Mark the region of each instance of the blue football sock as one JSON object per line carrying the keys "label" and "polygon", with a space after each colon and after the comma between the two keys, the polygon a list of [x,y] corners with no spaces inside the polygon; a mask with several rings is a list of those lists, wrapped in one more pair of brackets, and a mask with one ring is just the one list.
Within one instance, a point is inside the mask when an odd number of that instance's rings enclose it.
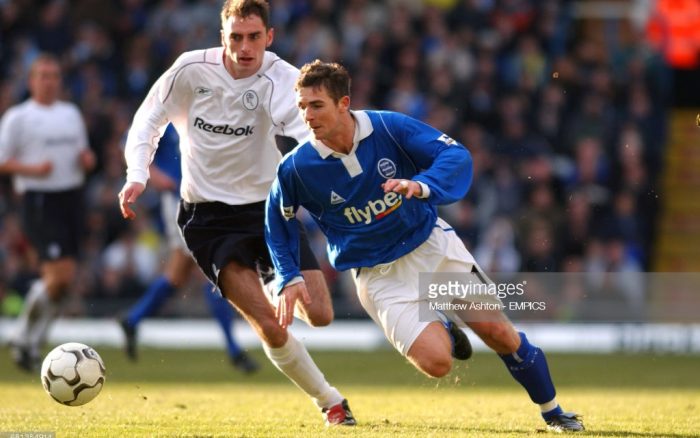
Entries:
{"label": "blue football sock", "polygon": [[[524,333],[520,332],[521,344],[517,351],[513,354],[499,355],[506,365],[511,374],[527,391],[532,401],[538,404],[543,404],[553,400],[556,394],[544,353],[539,347],[534,346],[529,343]],[[546,413],[554,412],[558,407]]]}
{"label": "blue football sock", "polygon": [[133,327],[137,326],[143,318],[152,315],[175,290],[172,284],[169,283],[165,276],[161,276],[153,282],[144,294],[139,300],[131,309],[126,318],[127,323]]}
{"label": "blue football sock", "polygon": [[211,313],[220,325],[225,337],[227,350],[230,357],[238,356],[241,352],[241,348],[236,342],[233,337],[233,310],[231,305],[211,284],[206,283],[204,287],[204,293]]}
{"label": "blue football sock", "polygon": [[555,408],[551,410],[546,412],[542,412],[541,414],[544,420],[547,421],[552,418],[558,415],[563,414],[563,410],[558,404]]}

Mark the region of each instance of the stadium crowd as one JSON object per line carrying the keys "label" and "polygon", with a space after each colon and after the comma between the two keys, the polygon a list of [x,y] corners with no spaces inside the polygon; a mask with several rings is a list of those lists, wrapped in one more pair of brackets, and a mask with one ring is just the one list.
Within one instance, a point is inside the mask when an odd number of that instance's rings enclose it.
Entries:
{"label": "stadium crowd", "polygon": [[[658,175],[666,136],[665,125],[669,94],[666,66],[645,41],[643,30],[626,20],[593,23],[573,19],[572,2],[551,0],[346,0],[272,0],[271,8],[275,39],[271,49],[296,66],[317,59],[342,61],[353,77],[352,98],[354,108],[389,108],[425,121],[465,144],[473,154],[475,179],[467,197],[442,211],[486,271],[493,272],[616,272],[639,273],[649,269],[653,247]],[[163,219],[158,217],[158,194],[149,190],[140,198],[140,214],[134,222],[123,221],[115,197],[124,181],[122,143],[133,113],[154,80],[183,51],[220,45],[220,0],[0,0],[0,113],[26,97],[27,68],[40,51],[59,55],[64,67],[65,98],[81,106],[98,166],[89,179],[82,265],[68,313],[111,317],[136,298],[159,272],[166,251],[159,231]],[[37,277],[37,264],[19,225],[18,200],[7,177],[0,180],[0,298],[4,315],[15,315],[31,279]],[[338,317],[363,315],[348,276],[336,273],[326,262],[323,267],[331,284]],[[320,233],[312,233],[312,241],[321,256],[325,242]],[[645,299],[641,287],[624,298],[637,304]],[[178,314],[177,304],[165,312]]]}

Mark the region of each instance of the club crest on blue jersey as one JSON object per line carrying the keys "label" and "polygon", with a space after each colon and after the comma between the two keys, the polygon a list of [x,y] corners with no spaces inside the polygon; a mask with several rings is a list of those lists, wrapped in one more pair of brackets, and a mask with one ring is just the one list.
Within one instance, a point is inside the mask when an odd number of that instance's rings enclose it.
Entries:
{"label": "club crest on blue jersey", "polygon": [[396,175],[397,167],[395,163],[391,160],[387,158],[383,158],[378,161],[377,166],[378,171],[380,175],[386,179],[391,179]]}
{"label": "club crest on blue jersey", "polygon": [[243,104],[246,109],[251,110],[255,110],[259,103],[259,99],[257,94],[253,90],[249,90],[244,93],[243,98]]}

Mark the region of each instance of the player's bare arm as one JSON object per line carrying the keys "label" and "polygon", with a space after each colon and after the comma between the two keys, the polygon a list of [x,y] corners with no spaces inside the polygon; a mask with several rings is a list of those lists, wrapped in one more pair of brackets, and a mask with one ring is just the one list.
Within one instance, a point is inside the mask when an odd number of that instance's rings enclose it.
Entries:
{"label": "player's bare arm", "polygon": [[86,172],[92,171],[95,167],[96,163],[96,159],[94,153],[89,149],[85,149],[80,152],[78,159],[80,167]]}
{"label": "player's bare arm", "polygon": [[133,219],[137,216],[131,206],[138,198],[145,189],[145,185],[138,182],[127,182],[123,187],[118,196],[119,200],[121,213],[125,219]]}
{"label": "player's bare arm", "polygon": [[164,191],[173,190],[177,189],[178,183],[174,179],[154,165],[151,164],[149,174],[150,172],[150,179],[151,186],[160,191]]}
{"label": "player's bare arm", "polygon": [[45,177],[49,175],[53,169],[53,164],[49,160],[36,164],[25,164],[15,159],[10,159],[0,165],[0,174],[15,174],[36,177]]}

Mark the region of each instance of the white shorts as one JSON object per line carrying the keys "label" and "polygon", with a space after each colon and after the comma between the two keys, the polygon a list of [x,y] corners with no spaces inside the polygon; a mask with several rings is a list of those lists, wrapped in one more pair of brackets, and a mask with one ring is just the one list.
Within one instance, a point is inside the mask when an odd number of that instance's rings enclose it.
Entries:
{"label": "white shorts", "polygon": [[165,237],[170,251],[178,249],[186,253],[189,253],[185,241],[177,224],[177,217],[179,206],[179,196],[170,191],[165,191],[161,193],[160,203],[161,201],[161,215],[164,225]]}
{"label": "white shorts", "polygon": [[[480,271],[475,260],[451,227],[443,219],[438,219],[435,228],[427,240],[412,252],[390,263],[368,268],[354,269],[353,274],[360,302],[369,315],[383,330],[386,337],[397,350],[406,356],[413,343],[425,328],[433,321],[443,321],[447,318],[462,325],[462,321],[435,310],[428,310],[426,295],[421,296],[419,285],[419,273],[455,272],[468,273],[475,267]],[[497,297],[486,297],[478,300],[500,302]]]}

